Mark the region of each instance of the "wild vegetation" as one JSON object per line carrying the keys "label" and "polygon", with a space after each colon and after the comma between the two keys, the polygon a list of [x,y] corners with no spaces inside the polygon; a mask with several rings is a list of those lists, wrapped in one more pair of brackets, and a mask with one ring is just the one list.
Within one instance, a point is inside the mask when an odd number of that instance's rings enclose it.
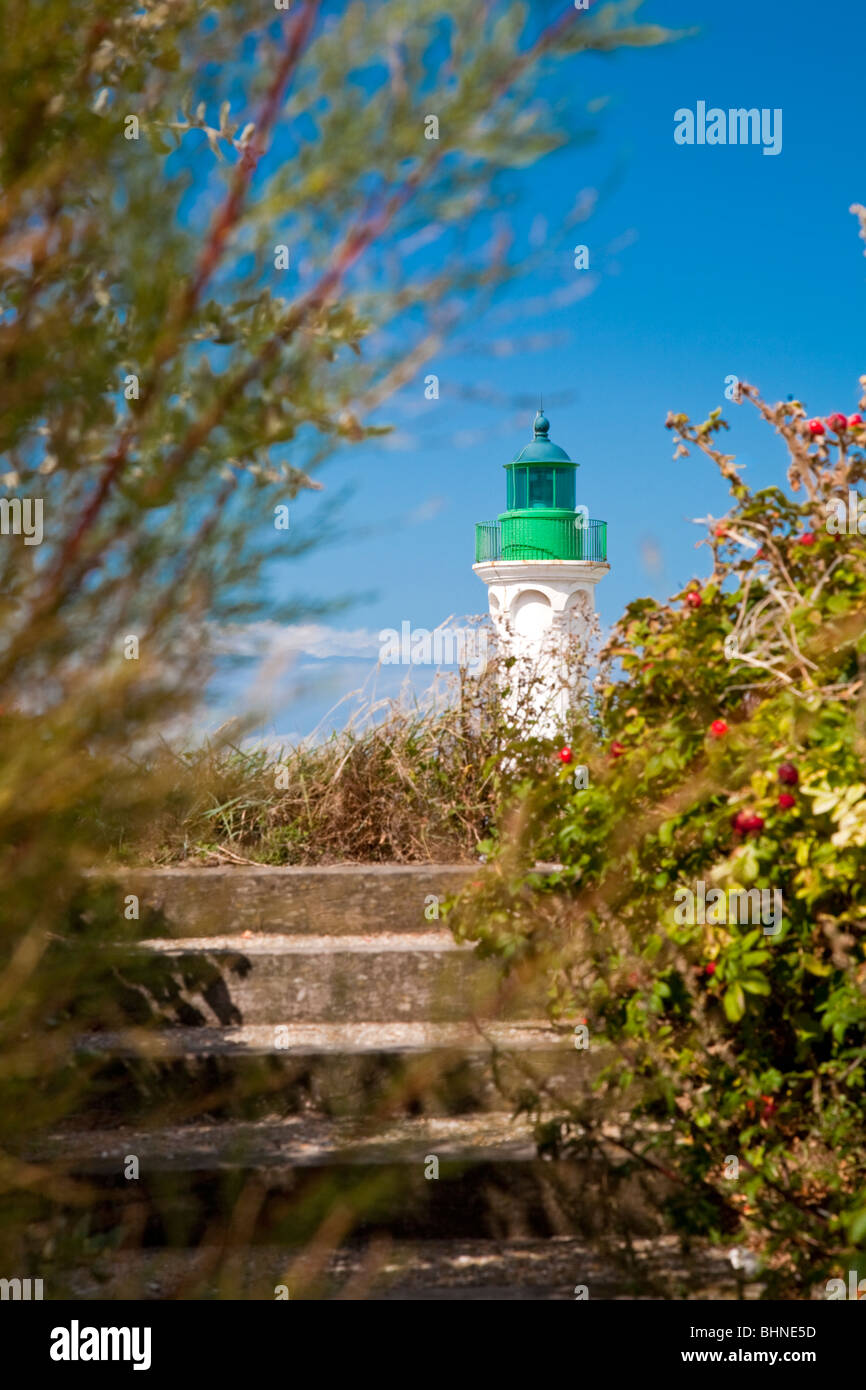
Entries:
{"label": "wild vegetation", "polygon": [[[511,174],[572,137],[571,117],[536,99],[555,67],[584,53],[665,41],[664,30],[633,24],[631,3],[545,23],[519,5],[491,8],[457,0],[443,17],[433,0],[322,8],[313,0],[284,11],[227,0],[100,0],[99,6],[50,0],[5,8],[0,64],[0,453],[3,459],[0,638],[0,1217],[2,1269],[18,1269],[89,1240],[91,1195],[63,1165],[32,1161],[32,1141],[82,1104],[125,1094],[130,1066],[81,1054],[79,1036],[152,1013],[177,1018],[182,1004],[168,982],[119,981],[116,957],[149,927],[125,920],[116,889],[98,873],[152,840],[176,803],[177,766],[157,753],[165,730],[195,709],[212,671],[212,637],[224,622],[322,611],[309,599],[268,602],[268,563],[301,557],[320,537],[321,524],[278,531],[273,520],[300,492],[321,486],[313,474],[335,447],[375,435],[370,413],[416,372],[446,332],[524,269],[523,249],[491,240],[490,228]],[[431,814],[429,830],[364,828],[351,852],[439,852],[446,832],[465,848],[486,793],[474,770],[459,787],[458,725],[447,758],[455,810]],[[359,740],[356,798],[380,776],[400,779],[407,765],[400,757],[381,760]],[[284,816],[286,859],[332,812]],[[200,828],[245,815],[201,793],[191,804]],[[411,237],[434,226],[443,246],[438,270],[410,252]],[[438,783],[433,754],[428,756],[424,796]],[[439,139],[424,135],[429,112],[437,113]],[[218,774],[236,790],[239,761]],[[204,777],[210,752],[190,772]]]}
{"label": "wild vegetation", "polygon": [[[866,574],[857,495],[866,471],[866,405],[811,420],[797,401],[770,406],[752,386],[741,391],[788,451],[788,484],[752,492],[721,443],[721,411],[700,424],[670,416],[678,453],[700,449],[730,483],[730,512],[705,522],[713,573],[666,603],[637,599],[614,631],[593,706],[568,733],[568,751],[510,732],[496,700],[496,664],[443,707],[397,709],[320,746],[251,754],[241,731],[187,756],[164,751],[165,724],[193,708],[212,668],[211,627],[256,612],[289,621],[305,604],[264,605],[262,575],[270,559],[302,555],[317,534],[273,530],[273,511],[316,484],[316,470],[335,445],[371,437],[370,416],[477,297],[528,270],[520,248],[470,255],[509,171],[540,158],[567,135],[534,96],[555,61],[669,37],[613,5],[544,28],[519,5],[500,13],[457,0],[443,29],[438,5],[350,5],[324,22],[314,2],[267,18],[243,5],[101,3],[98,10],[44,0],[35,26],[26,6],[6,15],[0,85],[0,439],[7,501],[43,505],[40,545],[5,526],[0,547],[0,866],[0,1235],[5,1270],[76,1255],[107,1237],[92,1221],[92,1194],[63,1164],[32,1159],[33,1142],[70,1115],[137,1091],[159,1111],[167,1096],[146,1065],[80,1052],[80,1035],[183,1016],[183,1001],[170,979],[128,953],[151,924],[125,921],[113,883],[87,874],[128,860],[293,863],[333,860],[487,860],[449,920],[508,969],[533,965],[549,984],[552,1019],[605,1063],[591,1100],[536,1091],[522,1095],[545,1149],[649,1171],[665,1178],[669,1216],[680,1232],[747,1244],[764,1262],[768,1292],[794,1294],[865,1263],[866,1211],[862,1103],[866,1067],[864,613]],[[447,276],[389,254],[393,241],[438,226]],[[730,921],[732,893],[781,893],[780,921]],[[704,884],[705,920],[685,921],[677,906]],[[135,1205],[110,1239],[140,1238]],[[429,111],[439,112],[440,140],[423,138]],[[574,763],[588,765],[589,786],[575,785]]]}

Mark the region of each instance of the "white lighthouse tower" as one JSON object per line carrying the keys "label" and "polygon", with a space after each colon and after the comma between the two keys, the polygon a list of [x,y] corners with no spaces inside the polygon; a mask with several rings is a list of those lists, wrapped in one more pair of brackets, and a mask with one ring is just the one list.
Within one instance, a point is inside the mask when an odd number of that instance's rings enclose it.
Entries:
{"label": "white lighthouse tower", "polygon": [[[577,692],[566,653],[576,643],[588,646],[595,614],[594,587],[608,572],[605,521],[589,520],[587,508],[576,504],[576,463],[548,438],[549,422],[540,409],[535,418],[533,439],[506,468],[507,478],[506,510],[493,522],[476,525],[476,572],[488,587],[489,608],[501,653],[515,658],[508,671],[508,703],[518,721],[540,736],[555,736],[563,727]],[[532,695],[520,691],[534,677]]]}

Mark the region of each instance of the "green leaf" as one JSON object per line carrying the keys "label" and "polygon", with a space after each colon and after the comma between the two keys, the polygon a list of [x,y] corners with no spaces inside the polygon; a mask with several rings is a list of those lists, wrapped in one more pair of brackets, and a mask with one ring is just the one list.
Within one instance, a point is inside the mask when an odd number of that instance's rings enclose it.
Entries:
{"label": "green leaf", "polygon": [[741,1019],[745,1011],[745,997],[741,984],[735,983],[728,987],[723,999],[723,1004],[726,1016],[732,1022],[736,1022]]}
{"label": "green leaf", "polygon": [[866,1235],[866,1207],[862,1207],[859,1211],[855,1213],[848,1226],[848,1235],[852,1244],[858,1244]]}
{"label": "green leaf", "polygon": [[846,611],[850,606],[851,601],[849,596],[845,594],[834,594],[826,600],[826,610],[832,614],[840,614]]}
{"label": "green leaf", "polygon": [[736,866],[737,876],[745,883],[753,883],[758,876],[760,868],[756,850],[754,845],[750,844],[746,847],[745,851],[737,861]]}
{"label": "green leaf", "polygon": [[806,971],[816,976],[824,977],[832,973],[832,965],[823,962],[814,955],[809,954],[803,958],[803,965]]}
{"label": "green leaf", "polygon": [[757,995],[769,995],[771,992],[771,986],[764,978],[748,977],[742,981],[742,988],[749,993]]}

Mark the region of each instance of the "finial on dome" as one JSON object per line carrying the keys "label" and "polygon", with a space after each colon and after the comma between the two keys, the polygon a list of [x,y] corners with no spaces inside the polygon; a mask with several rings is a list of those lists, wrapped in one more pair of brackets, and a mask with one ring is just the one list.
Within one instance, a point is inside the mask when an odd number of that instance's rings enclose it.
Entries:
{"label": "finial on dome", "polygon": [[534,423],[534,437],[537,439],[547,439],[550,426],[547,418],[544,414],[542,409],[539,409],[536,415]]}

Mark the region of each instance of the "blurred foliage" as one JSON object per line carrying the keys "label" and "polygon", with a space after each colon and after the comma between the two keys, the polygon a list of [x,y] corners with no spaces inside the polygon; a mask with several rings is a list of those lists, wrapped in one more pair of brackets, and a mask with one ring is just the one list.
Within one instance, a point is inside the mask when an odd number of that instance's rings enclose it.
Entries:
{"label": "blurred foliage", "polygon": [[[212,626],[253,613],[286,619],[299,605],[268,602],[263,565],[302,554],[318,533],[274,529],[274,508],[317,484],[311,474],[335,447],[375,434],[368,413],[413,373],[450,325],[521,271],[494,219],[508,174],[578,134],[551,113],[543,91],[554,66],[578,53],[665,39],[663,31],[633,25],[634,4],[604,6],[590,17],[569,9],[549,25],[521,5],[404,3],[294,4],[289,13],[233,0],[101,0],[95,3],[0,4],[0,420],[4,521],[0,550],[0,862],[4,887],[0,916],[0,1235],[3,1270],[20,1272],[52,1251],[86,1249],[93,1196],[58,1164],[29,1160],[30,1139],[90,1096],[109,1101],[141,1079],[131,1066],[80,1054],[79,1032],[109,1030],[129,1018],[183,1021],[183,1000],[154,972],[147,982],[112,953],[149,924],[124,922],[118,893],[82,875],[104,863],[106,848],[142,840],[172,794],[173,776],[150,757],[165,726],[196,706],[210,674]],[[43,506],[42,544],[25,544],[13,511],[21,501]],[[436,272],[415,252],[432,235],[441,240]],[[111,1236],[120,1244],[142,1230],[130,1198],[131,1222]],[[424,140],[425,117],[438,115],[440,139]]]}

